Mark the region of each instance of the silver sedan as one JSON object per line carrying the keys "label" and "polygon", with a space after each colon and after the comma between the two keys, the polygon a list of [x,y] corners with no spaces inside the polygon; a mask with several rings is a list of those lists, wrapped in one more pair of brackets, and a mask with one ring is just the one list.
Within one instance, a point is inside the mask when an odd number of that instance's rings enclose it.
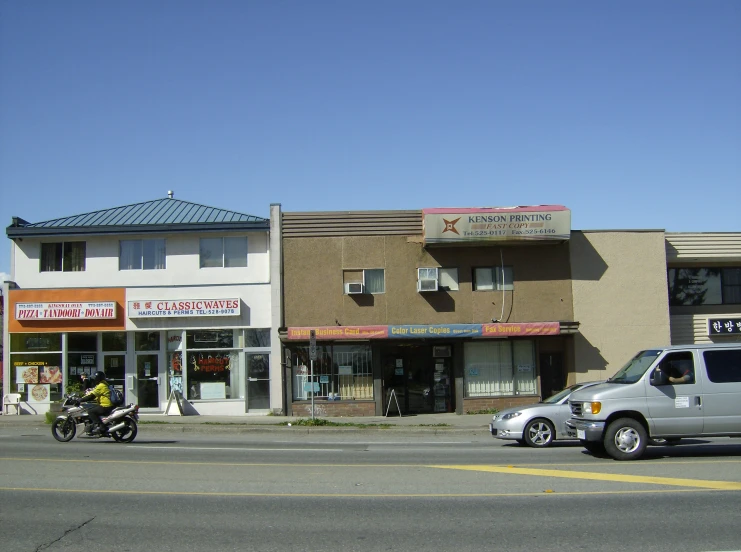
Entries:
{"label": "silver sedan", "polygon": [[598,384],[602,382],[587,382],[573,385],[538,403],[516,407],[506,409],[494,415],[489,427],[490,433],[496,438],[514,440],[532,447],[548,447],[554,440],[569,439],[566,430],[565,423],[571,416],[568,400],[570,394],[579,389]]}

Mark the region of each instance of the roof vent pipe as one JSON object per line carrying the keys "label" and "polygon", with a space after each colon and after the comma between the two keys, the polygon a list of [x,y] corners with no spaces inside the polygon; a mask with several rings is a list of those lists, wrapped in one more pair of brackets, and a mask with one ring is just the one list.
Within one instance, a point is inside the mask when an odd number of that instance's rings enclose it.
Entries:
{"label": "roof vent pipe", "polygon": [[167,192],[168,198],[172,199],[174,196],[174,192],[171,190],[170,190]]}

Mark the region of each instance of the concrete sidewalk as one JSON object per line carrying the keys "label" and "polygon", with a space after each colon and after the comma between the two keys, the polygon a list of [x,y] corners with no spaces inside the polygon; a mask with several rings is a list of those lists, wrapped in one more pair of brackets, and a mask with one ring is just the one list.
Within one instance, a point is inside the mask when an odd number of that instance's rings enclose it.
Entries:
{"label": "concrete sidewalk", "polygon": [[[428,433],[440,434],[453,433],[488,434],[488,424],[493,416],[489,414],[460,415],[448,413],[403,416],[345,417],[316,417],[315,420],[323,420],[342,425],[300,425],[301,421],[311,420],[305,417],[263,416],[174,416],[159,414],[140,413],[139,428],[140,433],[152,431],[211,432],[229,432],[242,433],[246,432],[287,431],[321,432],[378,431]],[[39,427],[49,428],[44,415],[5,415],[0,415],[0,428]]]}

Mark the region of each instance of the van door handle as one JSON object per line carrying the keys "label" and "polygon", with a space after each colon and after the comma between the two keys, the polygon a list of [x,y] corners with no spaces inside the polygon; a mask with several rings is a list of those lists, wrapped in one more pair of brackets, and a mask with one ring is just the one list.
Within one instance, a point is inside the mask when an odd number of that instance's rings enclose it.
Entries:
{"label": "van door handle", "polygon": [[701,397],[700,396],[696,396],[695,399],[695,405],[698,407],[702,406],[701,399]]}

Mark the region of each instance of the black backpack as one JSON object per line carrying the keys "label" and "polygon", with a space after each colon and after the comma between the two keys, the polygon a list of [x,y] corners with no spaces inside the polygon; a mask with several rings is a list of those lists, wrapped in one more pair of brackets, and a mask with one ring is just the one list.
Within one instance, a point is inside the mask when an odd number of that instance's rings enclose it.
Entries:
{"label": "black backpack", "polygon": [[109,385],[110,397],[111,402],[114,407],[120,406],[124,404],[124,397],[122,393],[112,385]]}

